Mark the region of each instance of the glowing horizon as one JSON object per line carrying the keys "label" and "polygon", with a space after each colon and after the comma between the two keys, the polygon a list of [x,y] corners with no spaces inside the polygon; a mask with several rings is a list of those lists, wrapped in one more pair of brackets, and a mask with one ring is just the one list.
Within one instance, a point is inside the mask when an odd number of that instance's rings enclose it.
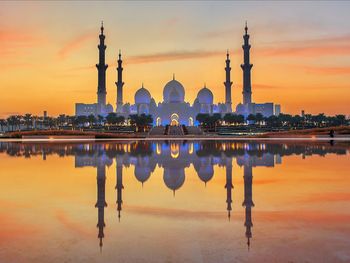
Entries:
{"label": "glowing horizon", "polygon": [[134,103],[134,94],[143,82],[157,102],[162,100],[163,87],[172,78],[173,72],[186,89],[185,100],[192,103],[204,83],[213,91],[215,103],[224,101],[224,83],[226,50],[230,49],[233,107],[242,101],[242,72],[240,65],[243,59],[242,45],[244,21],[248,21],[251,45],[252,79],[253,102],[273,102],[281,105],[283,113],[300,114],[302,109],[307,113],[350,114],[348,104],[350,100],[350,32],[348,28],[350,19],[346,13],[350,6],[349,2],[317,2],[317,11],[313,2],[267,2],[263,4],[256,2],[220,2],[87,2],[2,2],[0,12],[0,86],[1,90],[0,105],[0,117],[16,114],[34,113],[40,116],[45,109],[49,115],[74,114],[75,102],[96,103],[98,50],[97,50],[100,21],[104,21],[106,39],[107,81],[107,100],[115,109],[116,97],[116,63],[118,51],[122,49],[125,102]]}

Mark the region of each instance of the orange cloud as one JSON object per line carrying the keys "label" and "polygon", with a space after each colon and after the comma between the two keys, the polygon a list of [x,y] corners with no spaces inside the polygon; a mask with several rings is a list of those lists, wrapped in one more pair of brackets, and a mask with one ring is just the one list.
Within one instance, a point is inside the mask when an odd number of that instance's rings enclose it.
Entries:
{"label": "orange cloud", "polygon": [[81,236],[88,237],[88,236],[92,236],[93,234],[85,228],[83,226],[80,222],[74,222],[69,218],[65,212],[60,210],[56,212],[56,216],[57,220],[69,230],[76,233]]}
{"label": "orange cloud", "polygon": [[277,183],[281,181],[281,179],[255,179],[254,181],[254,185],[261,185],[270,184]]}
{"label": "orange cloud", "polygon": [[261,221],[263,220],[271,222],[299,222],[304,223],[313,224],[329,225],[330,222],[335,223],[342,223],[347,224],[350,219],[350,214],[333,213],[329,212],[309,211],[253,211],[253,218],[257,221]]}
{"label": "orange cloud", "polygon": [[309,73],[318,74],[337,75],[341,75],[346,74],[344,75],[350,74],[350,66],[338,67],[324,67],[306,66],[301,66],[300,68],[304,70],[305,72]]}
{"label": "orange cloud", "polygon": [[221,56],[226,53],[223,52],[225,51],[203,51],[198,50],[194,51],[180,51],[170,52],[158,53],[146,55],[133,56],[129,58],[126,62],[128,64],[139,64],[156,62],[173,61],[175,60],[194,59],[204,58],[216,56]]}
{"label": "orange cloud", "polygon": [[63,47],[58,51],[58,57],[62,59],[66,57],[73,52],[78,50],[82,47],[83,47],[85,43],[94,38],[96,38],[96,33],[94,32],[89,32],[75,38],[71,40]]}
{"label": "orange cloud", "polygon": [[29,224],[20,222],[18,219],[8,215],[2,214],[0,214],[0,221],[2,226],[2,230],[0,232],[0,245],[3,243],[7,243],[10,241],[16,241],[16,242],[21,238],[27,237],[39,232],[38,228]]}
{"label": "orange cloud", "polygon": [[311,46],[287,46],[271,47],[259,48],[256,50],[257,54],[264,56],[284,56],[293,57],[297,56],[308,57],[329,56],[336,55],[350,55],[350,45],[343,45],[331,44],[333,45]]}
{"label": "orange cloud", "polygon": [[39,44],[42,39],[34,35],[33,33],[29,34],[18,29],[0,29],[0,55],[3,57],[8,56],[15,55],[19,54],[22,50],[24,48],[30,48],[37,44]]}
{"label": "orange cloud", "polygon": [[[255,83],[257,84],[253,84],[253,88],[256,89],[254,88],[259,89],[281,89],[281,86],[277,86],[265,84],[261,84]],[[240,88],[242,88],[242,84],[240,84],[236,85]]]}
{"label": "orange cloud", "polygon": [[128,212],[145,215],[150,216],[162,217],[166,217],[186,219],[213,219],[221,217],[225,214],[225,211],[221,212],[203,211],[195,211],[183,209],[175,209],[155,207],[132,206],[125,206],[125,210]]}
{"label": "orange cloud", "polygon": [[301,200],[302,203],[306,203],[331,202],[346,202],[350,201],[350,193],[322,193],[320,194],[313,194]]}

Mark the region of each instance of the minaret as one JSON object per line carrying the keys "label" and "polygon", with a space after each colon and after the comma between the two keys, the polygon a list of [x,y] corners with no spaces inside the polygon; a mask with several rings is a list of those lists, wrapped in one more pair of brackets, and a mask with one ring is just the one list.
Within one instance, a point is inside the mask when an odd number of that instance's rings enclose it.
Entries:
{"label": "minaret", "polygon": [[116,185],[115,189],[117,190],[117,197],[116,204],[117,202],[118,220],[120,221],[122,206],[123,201],[122,200],[122,191],[124,188],[122,180],[122,157],[117,157],[116,160]]}
{"label": "minaret", "polygon": [[95,205],[96,208],[98,208],[98,221],[97,226],[99,230],[98,233],[98,237],[100,241],[99,243],[100,249],[102,249],[103,243],[104,233],[103,231],[105,226],[104,217],[104,209],[107,205],[106,201],[105,200],[105,182],[106,178],[105,173],[105,168],[104,164],[98,164],[97,169],[97,201]]}
{"label": "minaret", "polygon": [[225,103],[227,108],[227,112],[232,112],[232,108],[231,93],[231,87],[232,85],[230,72],[231,72],[230,62],[229,53],[227,50],[226,68],[225,66],[226,77],[226,81],[224,82],[225,88]]}
{"label": "minaret", "polygon": [[232,207],[232,191],[233,187],[232,180],[232,159],[230,158],[228,158],[229,162],[226,163],[226,182],[225,186],[227,194],[227,199],[226,199],[228,215],[228,219],[230,220]]}
{"label": "minaret", "polygon": [[121,113],[122,112],[123,102],[123,87],[124,83],[122,80],[122,71],[123,71],[121,55],[121,51],[119,49],[119,55],[117,63],[118,63],[117,72],[117,82],[115,83],[117,87],[117,100],[116,111],[117,113]]}
{"label": "minaret", "polygon": [[242,45],[242,47],[244,51],[244,64],[240,64],[243,71],[243,104],[247,104],[252,102],[251,97],[252,92],[251,89],[251,69],[253,66],[250,62],[250,50],[251,46],[249,43],[249,36],[247,32],[248,32],[247,22],[246,21],[245,30],[245,34],[243,37],[244,41],[244,45]]}
{"label": "minaret", "polygon": [[106,93],[107,95],[106,88],[106,70],[108,66],[105,62],[105,53],[106,45],[104,44],[105,36],[103,32],[104,31],[103,22],[101,24],[101,32],[99,36],[100,42],[98,46],[99,52],[99,64],[96,64],[96,65],[98,72],[98,88],[97,92],[98,100],[99,111],[101,112],[101,110],[106,104]]}
{"label": "minaret", "polygon": [[252,171],[252,165],[250,164],[244,164],[244,200],[242,206],[245,206],[245,221],[246,233],[245,233],[247,240],[248,250],[250,247],[250,239],[252,236],[251,229],[253,226],[251,214],[251,210],[254,205],[252,198],[252,182],[253,178]]}

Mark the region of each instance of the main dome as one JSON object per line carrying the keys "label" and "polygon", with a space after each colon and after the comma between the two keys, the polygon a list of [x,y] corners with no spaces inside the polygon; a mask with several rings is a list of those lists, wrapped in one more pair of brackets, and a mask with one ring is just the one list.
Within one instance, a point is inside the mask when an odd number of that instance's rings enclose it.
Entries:
{"label": "main dome", "polygon": [[176,80],[174,79],[173,79],[166,84],[163,91],[163,101],[167,103],[172,102],[184,102],[185,92],[185,90],[182,84]]}
{"label": "main dome", "polygon": [[151,95],[149,91],[142,86],[135,94],[135,103],[138,104],[149,104],[151,100]]}
{"label": "main dome", "polygon": [[202,104],[213,104],[213,95],[211,91],[208,88],[204,87],[198,92],[197,97],[198,98],[198,102]]}

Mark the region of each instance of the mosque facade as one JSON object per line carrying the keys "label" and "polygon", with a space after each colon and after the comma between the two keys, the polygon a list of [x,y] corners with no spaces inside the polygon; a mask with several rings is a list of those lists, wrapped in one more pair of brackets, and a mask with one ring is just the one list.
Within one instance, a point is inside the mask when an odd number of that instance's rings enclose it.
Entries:
{"label": "mosque facade", "polygon": [[[156,103],[149,90],[143,84],[136,92],[134,96],[134,104],[125,103],[123,99],[123,90],[124,86],[123,77],[122,57],[120,51],[117,63],[117,80],[116,85],[117,89],[116,108],[115,112],[120,115],[127,117],[132,114],[148,114],[152,115],[154,121],[153,125],[158,126],[163,125],[180,125],[193,126],[197,125],[196,116],[201,113],[208,114],[220,113],[223,116],[228,113],[242,114],[246,117],[250,114],[254,114],[261,113],[263,116],[268,117],[275,114],[275,105],[272,103],[265,103],[259,104],[252,102],[251,74],[252,64],[250,64],[250,49],[248,29],[247,24],[245,29],[243,49],[244,53],[244,62],[241,66],[243,73],[243,102],[237,105],[236,109],[232,111],[232,98],[231,93],[232,85],[231,76],[230,57],[228,51],[226,55],[225,80],[224,84],[225,92],[225,102],[214,104],[214,97],[212,92],[206,85],[198,91],[197,95],[192,104],[185,100],[185,88],[181,82],[176,79],[174,74],[172,79],[166,83],[163,89],[163,101]],[[108,66],[105,62],[105,51],[106,47],[105,42],[104,28],[102,23],[101,32],[99,36],[100,42],[98,46],[99,52],[99,62],[96,66],[98,71],[97,103],[92,104],[76,103],[75,111],[77,116],[82,115],[99,115],[106,116],[109,112],[114,112],[111,104],[106,104],[106,70]]]}

